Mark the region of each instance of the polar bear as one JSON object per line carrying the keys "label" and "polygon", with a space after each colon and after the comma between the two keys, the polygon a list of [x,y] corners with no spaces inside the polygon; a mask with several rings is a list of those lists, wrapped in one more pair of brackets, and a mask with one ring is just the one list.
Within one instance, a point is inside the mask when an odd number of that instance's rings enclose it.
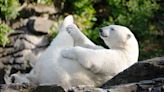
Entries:
{"label": "polar bear", "polygon": [[[73,19],[74,18],[70,15],[65,18],[63,23],[59,29],[59,32],[55,39],[51,42],[50,46],[42,53],[34,67],[31,71],[30,73],[22,75],[18,74],[15,74],[11,75],[11,81],[15,83],[30,83],[38,85],[50,85],[57,84],[63,86],[64,88],[68,88],[72,86],[80,85],[84,84],[85,85],[89,84],[91,85],[95,85],[99,82],[98,80],[96,84],[95,81],[93,79],[101,80],[101,78],[99,77],[92,78],[96,75],[90,71],[86,69],[77,62],[73,60],[68,59],[61,56],[61,51],[66,48],[75,46],[73,38],[70,36],[66,30],[70,28],[69,27],[67,28],[68,25],[74,24]],[[83,34],[85,41],[81,42],[82,43],[77,45],[79,45],[90,46],[96,46],[95,44],[86,37]]]}
{"label": "polar bear", "polygon": [[134,36],[130,31],[128,28],[121,26],[113,25],[105,27],[101,29],[100,34],[101,37],[104,41],[111,49],[106,49],[100,46],[97,46],[84,35],[73,22],[73,20],[72,16],[67,16],[64,21],[57,36],[46,50],[40,57],[38,61],[32,70],[29,74],[22,75],[14,74],[12,76],[13,82],[17,82],[21,83],[26,82],[39,85],[50,85],[57,84],[67,89],[73,86],[82,85],[88,85],[99,86],[101,85],[114,76],[128,67],[136,62],[137,62],[138,56],[138,45],[137,41]]}
{"label": "polar bear", "polygon": [[[88,48],[80,46],[79,46],[68,48],[62,51],[62,56],[69,59],[74,60],[80,63],[82,66],[96,74],[100,74],[108,76],[114,76],[119,73],[126,69],[130,66],[138,61],[139,50],[138,47],[138,43],[135,37],[131,31],[126,27],[118,25],[109,25],[111,26],[107,26],[100,29],[100,36],[103,40],[105,43],[110,49],[103,49],[99,47],[87,46],[92,48]],[[71,30],[67,30],[70,35],[71,35],[75,42],[73,43],[78,44],[79,42],[83,42],[84,38],[82,34],[77,28],[75,25]]]}

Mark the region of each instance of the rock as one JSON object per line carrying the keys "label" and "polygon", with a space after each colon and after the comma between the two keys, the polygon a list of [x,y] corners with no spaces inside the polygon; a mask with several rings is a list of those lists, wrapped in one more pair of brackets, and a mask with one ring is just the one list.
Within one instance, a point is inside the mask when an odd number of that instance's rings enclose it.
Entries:
{"label": "rock", "polygon": [[14,45],[15,48],[18,49],[22,50],[25,49],[31,49],[36,48],[35,45],[32,44],[24,39],[17,39]]}
{"label": "rock", "polygon": [[0,85],[1,87],[0,92],[32,92],[32,89],[36,87],[32,87],[31,85],[23,84],[6,84],[4,85]]}
{"label": "rock", "polygon": [[30,35],[25,34],[27,35],[25,35],[22,37],[20,38],[22,38],[33,44],[37,47],[47,47],[49,44],[48,37],[44,36],[40,36]]}
{"label": "rock", "polygon": [[80,85],[76,87],[73,87],[67,90],[67,92],[108,92],[106,90],[99,88],[94,87],[89,85]]}
{"label": "rock", "polygon": [[15,52],[15,49],[14,51],[13,46],[9,46],[11,47],[0,47],[0,57],[8,56],[9,55]]}
{"label": "rock", "polygon": [[19,12],[20,14],[19,13],[18,18],[28,18],[32,16],[42,16],[40,15],[45,14],[52,15],[58,13],[58,11],[56,11],[55,7],[53,5],[49,5],[35,4],[28,4],[26,7],[22,8],[23,9]]}
{"label": "rock", "polygon": [[30,4],[25,8],[28,10],[33,10],[37,13],[41,13],[39,14],[44,13],[53,14],[58,13],[54,10],[56,9],[52,6],[48,6],[40,4],[34,4],[36,5]]}
{"label": "rock", "polygon": [[143,61],[141,61],[135,64],[129,68],[117,75],[102,86],[102,88],[109,88],[111,86],[116,85],[129,83],[136,82],[143,80],[150,80],[154,78],[163,77],[164,77],[164,57],[155,57],[157,58],[150,59]]}
{"label": "rock", "polygon": [[5,84],[4,76],[5,74],[4,68],[2,68],[3,63],[2,65],[0,62],[0,84]]}
{"label": "rock", "polygon": [[14,33],[10,36],[12,41],[12,42],[15,48],[22,49],[31,49],[43,47],[47,47],[49,45],[49,41],[47,36],[44,35],[38,36],[28,33],[20,33],[16,34]]}
{"label": "rock", "polygon": [[47,86],[38,86],[38,87],[34,85],[28,84],[8,84],[4,85],[1,85],[0,92],[65,92],[63,88],[59,86],[55,85]]}
{"label": "rock", "polygon": [[21,29],[21,28],[26,26],[28,21],[28,19],[24,19],[22,18],[18,20],[16,20],[16,22],[11,23],[11,28],[14,29]]}
{"label": "rock", "polygon": [[147,80],[141,81],[137,83],[132,83],[121,85],[115,86],[111,86],[109,90],[108,88],[109,92],[164,92],[164,78],[156,78],[158,79]]}
{"label": "rock", "polygon": [[13,84],[1,85],[0,91],[3,92],[164,92],[164,77],[162,78],[158,78],[150,80],[146,80],[135,83],[130,83],[121,85],[111,86],[109,87],[111,88],[105,89],[99,88],[88,85],[80,85],[76,87],[71,87],[70,89],[66,89],[64,90],[61,86],[53,85],[45,85],[39,86],[37,87],[36,85],[28,84]]}
{"label": "rock", "polygon": [[24,29],[26,30],[22,29],[24,30],[17,30],[10,34],[9,37],[11,39],[11,43],[10,46],[0,47],[0,83],[4,83],[4,75],[5,77],[5,81],[8,83],[10,79],[8,78],[11,74],[19,72],[24,73],[29,73],[32,68],[35,64],[39,56],[46,48],[49,44],[49,40],[47,35],[35,35],[28,32],[28,30]]}
{"label": "rock", "polygon": [[47,34],[49,29],[52,27],[53,23],[54,22],[46,18],[39,17],[35,19],[30,19],[28,23],[27,24],[27,29],[33,33],[38,34]]}
{"label": "rock", "polygon": [[35,89],[31,92],[65,92],[63,88],[60,86],[53,85],[51,86],[39,86]]}

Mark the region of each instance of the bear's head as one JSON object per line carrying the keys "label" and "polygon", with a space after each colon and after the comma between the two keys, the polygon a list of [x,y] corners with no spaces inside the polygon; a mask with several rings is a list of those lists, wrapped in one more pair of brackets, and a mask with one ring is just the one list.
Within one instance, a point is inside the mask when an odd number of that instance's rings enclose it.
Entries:
{"label": "bear's head", "polygon": [[126,27],[118,25],[109,25],[111,26],[107,26],[100,29],[100,36],[104,41],[107,46],[112,49],[115,49],[124,48],[129,45],[132,44],[134,44],[134,42],[136,46],[136,43],[138,47],[138,45],[137,40],[135,38],[132,32]]}

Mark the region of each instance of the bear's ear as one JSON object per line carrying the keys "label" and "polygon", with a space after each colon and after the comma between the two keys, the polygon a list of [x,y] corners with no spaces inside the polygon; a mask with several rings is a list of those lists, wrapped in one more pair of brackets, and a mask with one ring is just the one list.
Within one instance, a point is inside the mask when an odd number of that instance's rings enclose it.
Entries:
{"label": "bear's ear", "polygon": [[127,40],[131,38],[131,34],[127,34]]}

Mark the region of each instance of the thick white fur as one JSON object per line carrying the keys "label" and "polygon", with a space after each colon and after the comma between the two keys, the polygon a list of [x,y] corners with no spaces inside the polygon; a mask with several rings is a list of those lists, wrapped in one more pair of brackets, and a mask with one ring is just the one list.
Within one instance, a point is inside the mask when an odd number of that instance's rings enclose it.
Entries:
{"label": "thick white fur", "polygon": [[[102,47],[98,46],[97,46],[93,43],[79,31],[79,29],[74,25],[72,16],[67,16],[64,21],[61,27],[60,26],[60,31],[56,38],[54,39],[50,45],[46,50],[40,57],[38,61],[35,66],[30,73],[23,76],[23,77],[19,75],[15,74],[11,76],[14,78],[16,83],[17,82],[22,83],[22,82],[26,82],[33,83],[39,85],[48,85],[57,84],[62,86],[66,88],[73,86],[82,85],[92,85],[97,86],[101,85],[108,80],[112,78],[112,77],[125,69],[136,62],[137,62],[138,56],[138,45],[136,40],[134,36],[128,29],[121,26],[115,28],[119,28],[115,30],[122,30],[121,35],[125,35],[130,34],[130,36],[123,38],[126,41],[122,44],[116,44],[115,48],[112,42],[111,44],[109,40],[118,41],[114,39],[120,38],[116,36],[118,35],[112,34],[108,34],[112,30],[108,29],[111,27],[103,28],[103,31],[110,31],[106,33],[103,32],[103,34],[110,35],[115,35],[114,38],[106,37],[102,37],[106,43],[108,46],[108,44],[112,45],[110,49],[103,49]],[[120,45],[122,47],[120,47],[116,45]],[[62,50],[62,54],[61,56],[61,52]],[[73,46],[78,46],[76,47]]]}
{"label": "thick white fur", "polygon": [[[62,53],[63,57],[68,58],[74,60],[78,62],[84,67],[89,70],[98,75],[98,74],[112,77],[121,72],[130,66],[138,61],[138,56],[139,52],[138,47],[138,43],[135,37],[131,31],[127,28],[123,26],[115,25],[112,25],[108,26],[101,28],[100,35],[106,44],[110,49],[103,49],[97,48],[97,46],[93,49],[80,46],[79,46],[68,48],[62,51]],[[72,31],[67,30],[72,37],[74,38],[75,44],[77,44],[83,40],[83,37],[78,34],[80,34],[79,30],[70,30]],[[73,28],[76,29],[76,27],[72,25]]]}

